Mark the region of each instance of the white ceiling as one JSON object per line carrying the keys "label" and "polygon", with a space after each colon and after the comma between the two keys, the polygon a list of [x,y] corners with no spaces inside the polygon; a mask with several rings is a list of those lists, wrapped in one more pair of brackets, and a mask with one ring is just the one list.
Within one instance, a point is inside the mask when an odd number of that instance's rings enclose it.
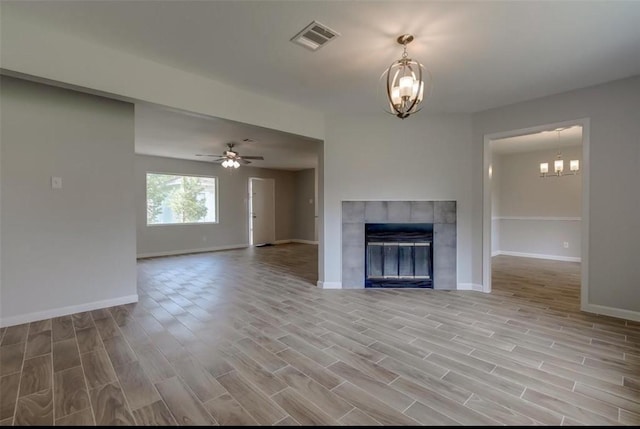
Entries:
{"label": "white ceiling", "polygon": [[493,153],[502,154],[506,154],[535,151],[549,149],[555,149],[582,145],[582,127],[578,126],[573,127],[561,130],[558,136],[557,130],[550,130],[537,133],[507,138],[492,140],[490,146]]}
{"label": "white ceiling", "polygon": [[[212,162],[213,158],[196,156],[196,154],[205,154],[222,155],[227,143],[232,142],[236,143],[234,150],[242,156],[263,156],[265,160],[251,160],[251,167],[271,168],[285,170],[297,170],[316,167],[319,142],[308,138],[255,126],[222,119],[187,113],[146,104],[135,104],[135,152],[141,154]],[[250,138],[253,142],[243,142]]]}
{"label": "white ceiling", "polygon": [[[422,112],[474,112],[640,74],[640,1],[411,1],[161,1],[2,1],[2,8],[25,19],[111,47],[257,92],[331,114],[382,112],[382,103],[376,94],[380,75],[399,56],[402,48],[394,41],[399,34],[412,33],[416,39],[408,47],[409,56],[421,61],[432,74],[434,86]],[[143,108],[138,129],[138,152],[191,159],[196,152],[222,153],[226,141],[249,137],[256,131],[256,144],[237,146],[241,154],[266,156],[263,166],[278,168],[308,168],[311,156],[289,136],[257,129],[211,118],[179,117],[180,113]],[[341,36],[315,53],[288,41],[314,19],[339,32]]]}

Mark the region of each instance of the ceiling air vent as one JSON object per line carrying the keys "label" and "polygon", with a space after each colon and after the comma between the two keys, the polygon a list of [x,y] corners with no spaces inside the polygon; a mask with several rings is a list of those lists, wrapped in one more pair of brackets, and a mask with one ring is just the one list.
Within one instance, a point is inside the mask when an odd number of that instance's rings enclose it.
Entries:
{"label": "ceiling air vent", "polygon": [[316,21],[314,21],[306,27],[292,38],[291,41],[313,51],[317,50],[341,34]]}

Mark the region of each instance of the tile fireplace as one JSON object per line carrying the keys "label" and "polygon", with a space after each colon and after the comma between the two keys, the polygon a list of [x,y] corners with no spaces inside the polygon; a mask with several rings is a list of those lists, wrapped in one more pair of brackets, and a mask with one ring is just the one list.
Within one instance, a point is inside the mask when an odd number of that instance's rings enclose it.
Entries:
{"label": "tile fireplace", "polygon": [[342,288],[397,287],[446,289],[457,290],[456,264],[457,258],[456,219],[456,201],[342,201]]}

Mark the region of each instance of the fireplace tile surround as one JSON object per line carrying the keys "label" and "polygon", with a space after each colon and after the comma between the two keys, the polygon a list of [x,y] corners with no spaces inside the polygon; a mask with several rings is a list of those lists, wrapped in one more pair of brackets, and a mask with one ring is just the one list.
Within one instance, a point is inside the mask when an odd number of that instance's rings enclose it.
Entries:
{"label": "fireplace tile surround", "polygon": [[452,290],[457,289],[456,263],[457,259],[457,237],[456,226],[457,212],[456,201],[342,201],[342,287],[354,289],[364,288],[365,280],[365,223],[433,223],[433,245],[434,249],[433,266],[433,289]]}

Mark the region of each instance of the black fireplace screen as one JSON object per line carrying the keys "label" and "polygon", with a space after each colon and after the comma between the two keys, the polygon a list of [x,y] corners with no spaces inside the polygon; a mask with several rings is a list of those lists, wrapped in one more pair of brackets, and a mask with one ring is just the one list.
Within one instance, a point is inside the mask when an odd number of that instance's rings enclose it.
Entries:
{"label": "black fireplace screen", "polygon": [[365,233],[366,244],[365,267],[365,287],[419,287],[433,288],[432,268],[433,262],[433,224],[366,224]]}

